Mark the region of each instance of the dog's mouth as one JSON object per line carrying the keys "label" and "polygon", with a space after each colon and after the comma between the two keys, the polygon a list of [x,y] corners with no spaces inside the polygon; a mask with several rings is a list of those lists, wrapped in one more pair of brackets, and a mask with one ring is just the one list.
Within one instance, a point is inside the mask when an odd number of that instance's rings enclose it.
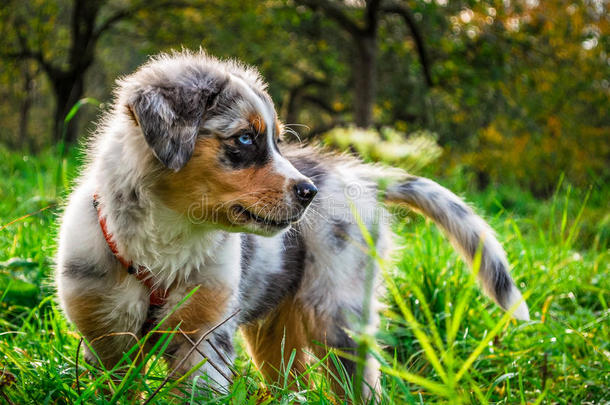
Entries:
{"label": "dog's mouth", "polygon": [[231,208],[233,216],[233,222],[237,224],[244,224],[248,222],[255,223],[264,227],[280,229],[285,228],[298,221],[301,217],[302,213],[295,216],[284,219],[273,219],[260,216],[246,209],[240,205],[236,205]]}

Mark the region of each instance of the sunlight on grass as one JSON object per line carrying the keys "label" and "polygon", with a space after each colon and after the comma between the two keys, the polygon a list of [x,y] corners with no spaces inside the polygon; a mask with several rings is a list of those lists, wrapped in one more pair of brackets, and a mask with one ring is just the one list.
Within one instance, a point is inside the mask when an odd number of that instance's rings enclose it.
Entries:
{"label": "sunlight on grass", "polygon": [[[382,403],[572,403],[596,403],[609,401],[610,335],[608,230],[590,222],[590,213],[599,211],[607,201],[607,190],[580,190],[560,181],[555,197],[548,201],[537,201],[520,194],[521,207],[505,208],[501,201],[513,191],[509,188],[471,194],[480,212],[497,213],[490,221],[505,245],[516,283],[527,298],[533,321],[516,322],[479,292],[474,274],[466,268],[443,236],[431,223],[413,215],[395,225],[397,249],[392,263],[377,258],[374,249],[369,253],[380,264],[387,291],[379,336],[367,336],[363,330],[353,331],[359,346],[382,363]],[[75,150],[67,150],[58,181],[56,151],[48,151],[37,157],[15,155],[0,148],[0,158],[5,162],[0,168],[0,321],[0,389],[4,400],[16,403],[132,403],[135,397],[149,399],[168,375],[167,364],[158,356],[166,350],[174,334],[162,334],[145,357],[135,355],[149,337],[142,338],[112,371],[92,366],[75,357],[81,338],[59,313],[50,280],[57,215],[65,187],[73,177],[79,160]],[[337,356],[349,356],[336,350],[307,369],[303,376],[291,376],[285,363],[280,381],[265,384],[245,353],[242,345],[238,345],[237,375],[227,392],[212,392],[187,379],[170,379],[151,403],[175,403],[177,392],[183,392],[190,403],[304,403],[335,404],[341,401],[329,390],[333,379],[355,400],[359,397],[357,386],[346,379]],[[366,241],[374,247],[374,232],[363,229]],[[340,371],[332,373],[332,363]]]}

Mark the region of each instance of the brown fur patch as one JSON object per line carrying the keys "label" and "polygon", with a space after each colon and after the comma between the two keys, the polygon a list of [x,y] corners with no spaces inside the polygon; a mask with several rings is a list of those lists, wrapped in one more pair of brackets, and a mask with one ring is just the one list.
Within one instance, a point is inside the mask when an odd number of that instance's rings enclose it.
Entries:
{"label": "brown fur patch", "polygon": [[185,167],[177,172],[167,171],[157,180],[156,191],[167,206],[190,217],[194,221],[213,222],[229,226],[236,222],[231,208],[236,205],[244,207],[259,216],[270,216],[273,210],[285,213],[289,207],[284,206],[285,182],[285,177],[275,172],[271,163],[261,167],[254,167],[236,170],[230,170],[220,164],[219,157],[222,139],[208,137],[198,140],[192,157]]}
{"label": "brown fur patch", "polygon": [[[171,315],[163,325],[163,329],[172,330],[179,324],[182,331],[193,331],[198,330],[202,333],[207,332],[206,328],[221,321],[225,313],[227,306],[227,302],[232,294],[228,289],[218,288],[212,288],[200,286],[198,290],[180,307]],[[186,289],[190,292],[194,287]]]}
{"label": "brown fur patch", "polygon": [[[65,308],[69,317],[75,324],[83,336],[90,344],[106,368],[111,368],[122,358],[123,352],[128,350],[133,344],[137,343],[136,337],[137,330],[120,330],[116,329],[118,326],[116,321],[111,324],[106,321],[107,311],[111,310],[111,305],[103,295],[94,293],[88,293],[86,294],[76,295],[65,297]],[[87,356],[89,361],[94,361],[95,357],[93,354],[89,353],[87,348]]]}
{"label": "brown fur patch", "polygon": [[[180,374],[186,373],[194,364],[188,361],[177,369],[186,353],[192,348],[192,342],[197,341],[200,336],[206,333],[214,326],[225,318],[228,301],[231,295],[231,290],[224,288],[212,288],[200,286],[198,290],[180,307],[171,315],[162,326],[162,330],[174,330],[178,325],[181,333],[174,335],[166,354],[170,369],[175,369]],[[150,343],[152,344],[156,341],[157,337],[153,337]],[[185,290],[190,292],[193,287]]]}
{"label": "brown fur patch", "polygon": [[[305,308],[295,298],[288,298],[277,309],[264,320],[240,328],[247,342],[248,349],[256,365],[266,378],[271,381],[275,381],[283,371],[282,365],[286,366],[294,348],[296,353],[292,368],[293,376],[304,371],[308,362],[307,356],[304,350],[311,346],[311,328],[314,324],[313,313]],[[282,341],[284,341],[284,350],[282,354]],[[315,326],[324,328],[322,324]]]}
{"label": "brown fur patch", "polygon": [[[305,350],[309,350],[319,359],[324,358],[330,349],[327,345],[328,338],[327,333],[331,324],[331,320],[316,315],[314,311],[304,306],[296,298],[288,298],[275,311],[262,321],[243,326],[241,329],[246,341],[249,352],[258,368],[268,381],[277,381],[278,377],[285,371],[281,368],[287,365],[293,350],[297,351],[292,365],[291,372],[292,378],[305,371],[309,360]],[[324,370],[332,384],[334,392],[341,396],[345,395],[342,387],[336,380],[340,375],[333,361],[329,358],[326,362]],[[284,350],[282,354],[282,340],[284,344]]]}
{"label": "brown fur patch", "polygon": [[256,113],[253,113],[248,116],[248,119],[247,119],[251,126],[257,133],[261,134],[265,134],[266,130],[266,124],[263,118],[260,114]]}

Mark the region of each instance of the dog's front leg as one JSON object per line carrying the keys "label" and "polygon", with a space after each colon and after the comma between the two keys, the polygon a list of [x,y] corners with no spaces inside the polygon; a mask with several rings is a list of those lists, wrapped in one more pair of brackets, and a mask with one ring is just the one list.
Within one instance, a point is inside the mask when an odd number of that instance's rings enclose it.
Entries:
{"label": "dog's front leg", "polygon": [[[232,381],[232,372],[231,368],[234,360],[233,337],[236,327],[236,319],[232,317],[237,307],[234,291],[227,287],[199,285],[194,293],[181,305],[173,312],[162,326],[164,330],[177,330],[166,353],[171,369],[178,375],[183,375],[202,363],[201,367],[194,371],[192,375],[201,377],[202,382],[217,391],[222,390],[230,385]],[[188,286],[173,292],[170,302],[175,301],[191,292],[197,286]]]}
{"label": "dog's front leg", "polygon": [[[90,277],[80,272],[77,278],[71,271],[64,271],[59,273],[58,279],[59,289],[59,297],[63,307],[70,320],[74,322],[82,335],[88,343],[85,347],[85,360],[91,364],[101,363],[108,370],[112,369],[122,358],[125,353],[138,342],[138,333],[145,319],[147,310],[147,298],[146,291],[134,277],[125,277],[121,280],[110,280],[110,276],[101,278]],[[135,352],[132,358],[136,357],[139,352]]]}

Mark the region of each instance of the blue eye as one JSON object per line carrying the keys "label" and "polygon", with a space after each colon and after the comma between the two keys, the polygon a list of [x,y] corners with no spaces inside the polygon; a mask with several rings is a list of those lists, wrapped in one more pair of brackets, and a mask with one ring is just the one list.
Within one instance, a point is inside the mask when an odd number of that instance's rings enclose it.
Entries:
{"label": "blue eye", "polygon": [[239,142],[244,145],[251,145],[253,141],[251,135],[247,133],[243,133],[245,134],[241,134],[238,138]]}

